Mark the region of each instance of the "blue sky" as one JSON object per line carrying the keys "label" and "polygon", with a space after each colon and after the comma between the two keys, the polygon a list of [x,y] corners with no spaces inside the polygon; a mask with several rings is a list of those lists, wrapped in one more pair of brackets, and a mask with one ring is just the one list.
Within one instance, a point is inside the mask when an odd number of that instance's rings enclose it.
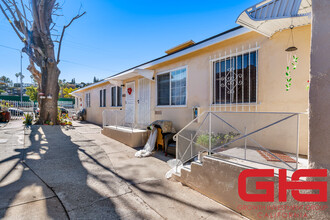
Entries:
{"label": "blue sky", "polygon": [[[63,42],[59,67],[61,71],[60,79],[70,80],[75,77],[76,82],[91,82],[94,76],[101,79],[155,58],[165,55],[164,51],[186,41],[191,39],[196,42],[237,26],[235,22],[238,15],[245,9],[259,2],[258,0],[241,0],[237,1],[221,0],[206,0],[202,1],[172,0],[155,1],[149,0],[132,1],[114,0],[65,0],[62,12],[64,16],[57,18],[58,30],[80,11],[87,11],[86,15],[73,23],[67,30]],[[19,72],[19,52],[0,47],[0,76],[4,75],[16,82],[15,73]],[[19,49],[23,46],[2,14],[0,12],[0,44]],[[23,73],[25,77],[24,82],[30,82],[30,74],[26,69],[28,62],[27,56],[23,54]]]}

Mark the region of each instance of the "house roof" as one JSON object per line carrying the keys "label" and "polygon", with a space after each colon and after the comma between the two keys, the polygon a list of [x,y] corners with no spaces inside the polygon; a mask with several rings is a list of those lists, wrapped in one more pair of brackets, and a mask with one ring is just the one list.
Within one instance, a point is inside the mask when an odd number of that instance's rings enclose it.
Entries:
{"label": "house roof", "polygon": [[103,79],[104,80],[100,80],[100,81],[89,85],[74,91],[71,93],[69,94],[74,95],[76,94],[74,93],[80,92],[82,91],[93,87],[96,86],[106,83],[108,83],[108,81]]}
{"label": "house roof", "polygon": [[73,92],[73,94],[100,84],[112,79],[121,78],[122,75],[127,74],[128,74],[136,69],[144,69],[169,60],[174,59],[187,54],[201,49],[231,38],[250,32],[251,30],[242,26],[238,26],[233,28],[213,36],[198,42],[190,46],[184,48],[180,50],[174,52],[157,58],[141,64],[120,72],[109,77],[97,83],[92,84],[88,86],[77,90]]}
{"label": "house roof", "polygon": [[157,64],[177,58],[182,56],[199,50],[212,45],[237,36],[250,32],[251,30],[247,28],[241,26],[237,26],[239,27],[236,27],[206,39],[196,43],[183,49],[177,51],[163,56],[147,62],[131,68],[123,71],[107,78],[105,79],[108,80],[115,79],[121,77],[121,75],[128,74],[133,70],[138,68],[143,69],[148,68]]}

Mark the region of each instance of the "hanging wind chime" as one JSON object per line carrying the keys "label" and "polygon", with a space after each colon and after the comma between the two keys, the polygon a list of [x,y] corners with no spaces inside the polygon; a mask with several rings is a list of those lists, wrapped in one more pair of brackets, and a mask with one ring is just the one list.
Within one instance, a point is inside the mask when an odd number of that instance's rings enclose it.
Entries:
{"label": "hanging wind chime", "polygon": [[[298,58],[295,52],[298,48],[294,46],[293,30],[294,26],[292,25],[290,25],[290,34],[288,42],[289,47],[285,50],[287,53],[287,65],[285,74],[286,80],[286,91],[289,91],[291,87],[292,83],[292,75],[293,71],[297,68],[298,60]],[[291,40],[292,42],[289,41]]]}

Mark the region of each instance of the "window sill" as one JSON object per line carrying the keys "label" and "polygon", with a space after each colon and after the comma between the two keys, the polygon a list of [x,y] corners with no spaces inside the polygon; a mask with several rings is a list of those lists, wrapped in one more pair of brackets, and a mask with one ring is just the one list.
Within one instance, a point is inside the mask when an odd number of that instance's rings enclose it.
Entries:
{"label": "window sill", "polygon": [[164,106],[162,105],[158,105],[154,108],[159,108],[157,109],[162,108],[187,108],[187,105],[164,105]]}
{"label": "window sill", "polygon": [[231,106],[229,105],[233,106],[237,106],[235,105],[240,106],[245,106],[256,105],[260,105],[261,103],[262,102],[256,103],[258,102],[253,102],[249,103],[227,103],[215,104],[211,104],[211,106]]}

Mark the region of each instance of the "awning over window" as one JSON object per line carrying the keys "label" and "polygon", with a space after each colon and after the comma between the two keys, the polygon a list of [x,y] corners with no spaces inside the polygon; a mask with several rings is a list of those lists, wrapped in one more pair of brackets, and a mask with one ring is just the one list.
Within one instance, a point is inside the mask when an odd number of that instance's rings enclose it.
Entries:
{"label": "awning over window", "polygon": [[292,24],[294,27],[306,25],[311,23],[311,14],[312,0],[265,0],[260,3],[253,6],[247,9],[240,14],[236,21],[236,23],[251,29],[264,35],[268,37],[279,31],[290,28]]}
{"label": "awning over window", "polygon": [[121,74],[111,77],[110,77],[105,80],[108,80],[111,84],[119,86],[123,84],[123,81],[133,77],[140,76],[144,76],[142,77],[146,78],[150,80],[153,80],[154,70],[152,70],[136,68],[136,69],[131,70]]}

